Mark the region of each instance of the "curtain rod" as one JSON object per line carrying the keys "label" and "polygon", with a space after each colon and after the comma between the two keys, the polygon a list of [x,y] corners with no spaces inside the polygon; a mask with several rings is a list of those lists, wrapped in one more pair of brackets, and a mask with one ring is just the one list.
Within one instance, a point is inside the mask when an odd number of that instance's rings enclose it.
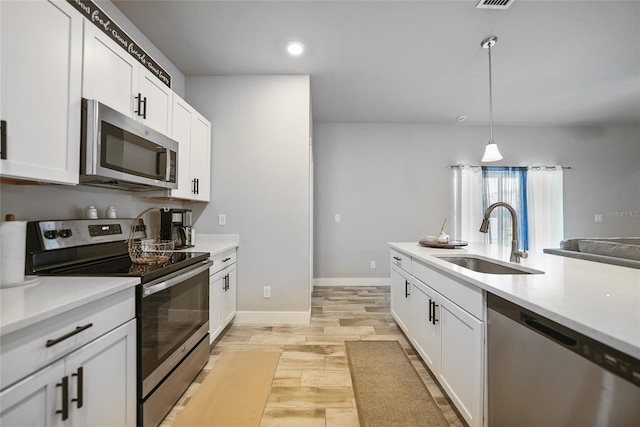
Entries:
{"label": "curtain rod", "polygon": [[[465,167],[474,168],[479,168],[482,166],[476,165],[467,165],[459,164],[457,165],[450,165],[449,168],[452,169],[460,169]],[[539,170],[543,168],[548,169],[555,169],[556,166],[536,165],[534,166],[522,166],[524,167],[531,168],[529,169]],[[569,166],[561,166],[563,170],[573,170],[573,167]],[[507,167],[514,167],[512,166],[504,166]]]}

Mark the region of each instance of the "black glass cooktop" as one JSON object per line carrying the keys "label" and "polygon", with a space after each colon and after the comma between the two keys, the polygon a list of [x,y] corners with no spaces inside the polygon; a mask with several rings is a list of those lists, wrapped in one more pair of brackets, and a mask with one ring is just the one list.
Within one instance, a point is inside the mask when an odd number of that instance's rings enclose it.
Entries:
{"label": "black glass cooktop", "polygon": [[204,252],[174,252],[171,257],[167,262],[160,264],[134,264],[128,255],[90,262],[86,262],[80,265],[53,268],[49,270],[39,272],[38,274],[46,275],[65,276],[73,276],[140,277],[143,284],[208,259],[210,253]]}

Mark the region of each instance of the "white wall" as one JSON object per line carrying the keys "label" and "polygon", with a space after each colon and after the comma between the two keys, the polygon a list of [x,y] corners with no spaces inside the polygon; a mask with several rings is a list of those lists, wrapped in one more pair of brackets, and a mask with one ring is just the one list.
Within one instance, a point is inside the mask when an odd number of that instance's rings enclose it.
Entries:
{"label": "white wall", "polygon": [[[240,234],[240,244],[238,251],[238,311],[309,312],[310,210],[310,184],[309,147],[310,125],[309,113],[310,97],[309,76],[218,76],[214,77],[187,77],[186,100],[212,122],[212,202],[207,205],[193,203],[188,206],[194,210],[195,227],[198,233]],[[263,299],[263,286],[271,286],[271,299]],[[218,226],[218,214],[226,214],[226,226]]]}
{"label": "white wall", "polygon": [[[315,278],[372,277],[389,277],[388,241],[417,241],[427,235],[437,234],[445,216],[451,221],[452,172],[447,166],[461,163],[478,164],[488,138],[488,126],[314,123],[315,193],[315,251],[314,274]],[[494,135],[505,160],[493,164],[500,165],[550,165],[559,164],[575,168],[564,173],[565,237],[598,236],[640,236],[640,127],[594,127],[495,126]],[[633,212],[626,216],[607,216],[607,212]],[[594,223],[594,216],[598,213],[605,215],[603,223]],[[376,261],[376,269],[369,269],[369,262]],[[339,223],[334,221],[334,214],[342,215]]]}

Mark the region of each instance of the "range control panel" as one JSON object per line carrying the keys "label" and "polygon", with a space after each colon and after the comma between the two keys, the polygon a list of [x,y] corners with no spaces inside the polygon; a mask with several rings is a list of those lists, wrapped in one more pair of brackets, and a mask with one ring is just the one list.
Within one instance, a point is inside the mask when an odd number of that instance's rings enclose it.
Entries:
{"label": "range control panel", "polygon": [[[49,250],[66,248],[85,245],[118,241],[122,241],[129,238],[131,229],[134,219],[92,219],[90,220],[72,220],[50,221],[41,221],[37,223],[39,233],[41,237],[41,243],[44,250]],[[133,236],[135,238],[146,238],[146,228],[140,219],[135,226]]]}

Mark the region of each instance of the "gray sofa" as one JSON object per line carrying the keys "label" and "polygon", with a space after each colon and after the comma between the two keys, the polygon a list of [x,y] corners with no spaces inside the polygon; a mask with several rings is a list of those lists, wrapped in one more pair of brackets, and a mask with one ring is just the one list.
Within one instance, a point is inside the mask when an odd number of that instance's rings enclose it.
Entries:
{"label": "gray sofa", "polygon": [[552,248],[544,249],[543,252],[546,253],[581,259],[610,264],[633,268],[640,269],[640,237],[628,237],[624,238],[577,238],[564,240],[560,242],[560,248]]}

